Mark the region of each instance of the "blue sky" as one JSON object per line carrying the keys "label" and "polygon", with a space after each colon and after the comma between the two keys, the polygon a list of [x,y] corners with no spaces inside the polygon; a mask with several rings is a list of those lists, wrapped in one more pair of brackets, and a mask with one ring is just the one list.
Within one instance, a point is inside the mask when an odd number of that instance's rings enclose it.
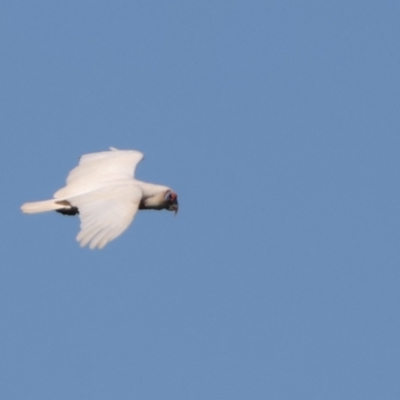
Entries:
{"label": "blue sky", "polygon": [[[0,233],[0,399],[17,399],[278,399],[400,399],[400,255],[399,248],[400,48],[399,1],[337,1],[216,1],[186,2],[145,1],[2,2],[0,16],[1,74],[0,176],[3,188]],[[48,198],[63,185],[67,174],[83,153],[106,150],[110,146],[143,151],[147,156],[137,169],[137,178],[171,186],[179,193],[180,210],[176,219],[168,212],[140,212],[130,229],[100,252],[81,249],[75,241],[80,221],[56,214],[24,215],[18,209],[23,202]]]}

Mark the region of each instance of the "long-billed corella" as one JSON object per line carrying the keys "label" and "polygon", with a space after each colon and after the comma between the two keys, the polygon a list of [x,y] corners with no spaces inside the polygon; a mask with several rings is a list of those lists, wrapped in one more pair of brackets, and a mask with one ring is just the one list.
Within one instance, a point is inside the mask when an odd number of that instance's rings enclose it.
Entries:
{"label": "long-billed corella", "polygon": [[53,199],[22,204],[21,210],[25,213],[38,213],[50,211],[56,211],[65,215],[79,215],[81,229],[76,238],[80,243],[82,247],[89,244],[91,249],[97,248],[101,249],[108,243],[123,233],[131,223],[138,210],[146,209],[178,211],[178,204],[177,195],[173,190],[166,186],[143,182],[135,179],[134,175],[137,164],[145,157],[141,152],[133,150],[119,150],[111,147],[109,151],[87,154],[80,158],[79,165],[70,172],[67,178],[66,186],[56,192]]}

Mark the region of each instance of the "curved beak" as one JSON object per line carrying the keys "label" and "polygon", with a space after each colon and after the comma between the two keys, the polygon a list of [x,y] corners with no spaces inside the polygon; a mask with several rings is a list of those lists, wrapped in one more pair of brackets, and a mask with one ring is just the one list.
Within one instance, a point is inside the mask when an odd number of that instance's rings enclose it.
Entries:
{"label": "curved beak", "polygon": [[176,193],[172,191],[168,191],[167,194],[168,198],[166,208],[170,211],[174,211],[176,216],[179,207],[178,204],[178,197]]}
{"label": "curved beak", "polygon": [[175,199],[171,204],[171,211],[174,211],[176,216],[177,213],[179,208],[177,199]]}

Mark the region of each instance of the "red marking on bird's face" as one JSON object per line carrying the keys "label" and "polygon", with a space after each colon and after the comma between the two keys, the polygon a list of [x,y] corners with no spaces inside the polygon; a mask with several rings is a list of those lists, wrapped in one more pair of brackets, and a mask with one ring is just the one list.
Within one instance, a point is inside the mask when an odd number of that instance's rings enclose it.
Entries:
{"label": "red marking on bird's face", "polygon": [[169,190],[165,192],[164,198],[165,200],[172,203],[173,202],[175,202],[177,198],[177,194],[174,192],[170,190]]}
{"label": "red marking on bird's face", "polygon": [[177,194],[173,192],[170,192],[170,197],[169,195],[171,202],[174,202],[177,198]]}

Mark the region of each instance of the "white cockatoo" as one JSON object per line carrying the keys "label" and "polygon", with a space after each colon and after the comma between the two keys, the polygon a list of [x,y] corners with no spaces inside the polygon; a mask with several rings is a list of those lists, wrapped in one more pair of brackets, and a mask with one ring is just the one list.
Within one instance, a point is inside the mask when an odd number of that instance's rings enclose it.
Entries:
{"label": "white cockatoo", "polygon": [[66,186],[56,192],[53,199],[22,204],[21,210],[25,213],[37,213],[49,211],[56,211],[65,215],[74,215],[79,214],[81,229],[76,238],[82,247],[90,244],[90,249],[101,248],[124,232],[128,227],[139,209],[152,209],[159,210],[164,209],[177,212],[178,208],[177,194],[168,187],[140,181],[134,178],[135,169],[144,156],[141,152],[133,150],[118,150],[111,147],[109,151],[87,154],[80,158],[79,165],[70,172],[67,178]]}

